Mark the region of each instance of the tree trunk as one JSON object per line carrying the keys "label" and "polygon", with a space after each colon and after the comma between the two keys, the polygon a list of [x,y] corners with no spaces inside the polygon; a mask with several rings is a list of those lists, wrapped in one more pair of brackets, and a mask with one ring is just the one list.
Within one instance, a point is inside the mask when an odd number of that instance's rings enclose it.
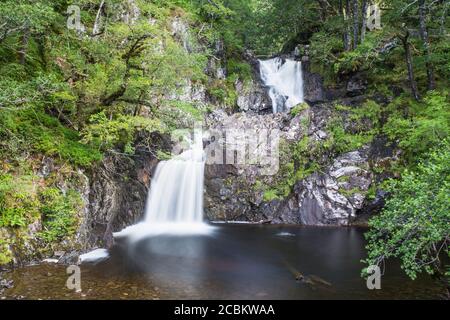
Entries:
{"label": "tree trunk", "polygon": [[95,36],[99,34],[100,34],[101,22],[101,17],[104,4],[104,2],[106,1],[102,0],[99,7],[96,17],[93,29],[92,35]]}
{"label": "tree trunk", "polygon": [[317,0],[317,2],[318,2],[321,9],[320,12],[321,10],[321,20],[324,21],[326,20],[327,14],[327,3],[322,0]]}
{"label": "tree trunk", "polygon": [[28,45],[30,33],[28,28],[27,28],[25,29],[24,29],[23,33],[20,39],[20,45],[18,53],[19,58],[19,62],[21,65],[25,65]]}
{"label": "tree trunk", "polygon": [[419,22],[420,35],[424,46],[426,58],[426,64],[428,84],[428,90],[433,90],[435,87],[434,75],[433,66],[431,60],[431,54],[430,43],[426,23],[426,15],[425,0],[419,0]]}
{"label": "tree trunk", "polygon": [[350,32],[349,28],[348,19],[350,12],[350,0],[346,0],[346,2],[345,9],[342,3],[343,0],[340,1],[341,10],[344,22],[344,27],[345,29],[343,37],[345,51],[350,51],[351,49],[351,43]]}
{"label": "tree trunk", "polygon": [[359,42],[359,11],[358,0],[353,0],[353,7],[352,11],[353,15],[353,48],[354,50],[357,46]]}
{"label": "tree trunk", "polygon": [[417,84],[415,80],[414,75],[412,63],[411,47],[409,42],[409,38],[410,34],[407,30],[406,33],[402,38],[401,36],[401,41],[402,41],[405,53],[405,57],[408,73],[408,78],[413,96],[416,100],[420,100],[420,96],[417,88]]}
{"label": "tree trunk", "polygon": [[365,37],[367,25],[367,16],[368,0],[363,0],[362,3],[362,9],[361,16],[362,18],[361,29],[360,41],[362,44],[365,38]]}

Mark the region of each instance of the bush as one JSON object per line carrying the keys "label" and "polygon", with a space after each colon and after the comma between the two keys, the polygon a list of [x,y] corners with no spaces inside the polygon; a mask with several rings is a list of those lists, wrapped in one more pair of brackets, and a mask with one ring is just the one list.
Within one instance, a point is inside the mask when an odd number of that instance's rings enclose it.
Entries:
{"label": "bush", "polygon": [[385,259],[394,258],[400,258],[403,270],[413,279],[422,271],[432,274],[444,275],[445,268],[441,259],[443,254],[450,254],[449,247],[450,235],[449,231],[450,219],[450,145],[449,141],[444,141],[439,147],[430,152],[426,160],[422,160],[415,171],[405,170],[400,180],[390,180],[385,186],[390,195],[381,214],[373,218],[369,222],[370,229],[366,236],[368,243],[367,247],[368,257],[364,262],[368,265],[380,265]]}
{"label": "bush", "polygon": [[388,137],[399,142],[399,146],[406,152],[407,159],[412,162],[419,157],[424,155],[429,150],[438,144],[450,135],[450,105],[446,92],[430,91],[420,103],[409,99],[403,99],[401,97],[394,101],[390,107],[397,110],[401,108],[411,115],[405,118],[398,113],[394,113],[389,119],[383,129]]}
{"label": "bush", "polygon": [[146,118],[135,116],[120,115],[115,118],[117,119],[108,119],[104,111],[91,116],[89,125],[82,131],[83,142],[95,148],[100,151],[106,151],[115,147],[122,148],[123,152],[135,153],[130,148],[133,142],[136,132],[140,130],[151,132],[162,131],[163,127],[159,120]]}
{"label": "bush", "polygon": [[238,75],[240,79],[245,80],[251,80],[252,78],[253,73],[252,69],[250,65],[244,61],[238,60],[234,58],[230,58],[227,62],[227,71],[229,75]]}
{"label": "bush", "polygon": [[41,191],[39,195],[41,206],[40,210],[42,215],[43,231],[38,234],[45,242],[53,242],[61,240],[65,237],[73,235],[76,231],[78,219],[78,212],[81,210],[82,200],[78,192],[71,190],[64,194],[56,188],[46,188]]}
{"label": "bush", "polygon": [[33,190],[32,182],[33,176],[25,176],[15,177],[9,174],[0,174],[0,228],[3,227],[19,228],[27,225],[39,215],[39,203]]}

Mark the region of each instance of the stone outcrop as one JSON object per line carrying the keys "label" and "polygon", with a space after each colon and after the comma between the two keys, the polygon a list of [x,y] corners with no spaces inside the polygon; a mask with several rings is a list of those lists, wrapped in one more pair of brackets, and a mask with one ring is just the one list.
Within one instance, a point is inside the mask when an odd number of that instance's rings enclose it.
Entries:
{"label": "stone outcrop", "polygon": [[[324,159],[319,159],[324,165],[321,170],[296,183],[293,187],[290,195],[282,199],[264,201],[264,189],[259,186],[269,186],[276,182],[278,174],[267,175],[263,167],[256,165],[245,165],[229,163],[224,165],[211,164],[206,166],[205,187],[205,210],[208,220],[214,220],[283,223],[291,223],[307,225],[348,225],[354,223],[363,223],[373,210],[379,210],[385,195],[376,190],[376,198],[370,201],[367,197],[373,182],[386,178],[374,174],[372,168],[388,163],[398,156],[394,147],[388,147],[385,139],[375,139],[373,143],[354,151],[343,154],[333,159],[323,155]],[[279,130],[281,139],[289,143],[298,141],[306,136],[313,141],[325,141],[328,137],[326,127],[333,114],[331,104],[322,104],[307,108],[294,117],[287,114],[275,114],[257,115],[250,113],[239,113],[230,115],[217,111],[210,115],[208,122],[209,127],[244,131],[249,128],[255,130],[256,135],[263,130]],[[257,143],[244,135],[236,140],[250,145]]]}
{"label": "stone outcrop", "polygon": [[251,112],[257,114],[267,114],[272,112],[272,103],[270,98],[267,93],[267,90],[261,84],[259,80],[252,80],[245,83],[239,79],[235,85],[238,96],[236,104],[241,112]]}
{"label": "stone outcrop", "polygon": [[306,179],[297,183],[294,188],[296,198],[298,206],[298,213],[301,223],[307,225],[348,225],[356,216],[357,210],[361,209],[364,203],[365,195],[369,188],[372,182],[372,177],[368,167],[368,146],[360,150],[344,154],[334,160],[333,164],[326,169],[324,173],[315,173]]}
{"label": "stone outcrop", "polygon": [[[329,155],[322,155],[323,159],[318,159],[323,166],[321,170],[298,182],[293,186],[291,194],[283,199],[264,201],[263,188],[258,188],[258,184],[272,185],[277,178],[272,175],[263,175],[261,166],[232,164],[218,165],[207,165],[205,180],[205,210],[208,220],[214,220],[283,223],[292,223],[308,225],[348,225],[353,223],[364,224],[368,216],[380,210],[386,195],[381,190],[371,190],[376,193],[374,199],[366,198],[373,183],[386,178],[374,173],[372,169],[385,162],[389,162],[397,157],[395,148],[387,147],[387,141],[381,141],[377,138],[374,142],[359,149],[341,155],[334,159]],[[293,117],[288,114],[271,114],[270,100],[259,78],[259,63],[255,57],[247,53],[246,58],[254,69],[255,79],[249,91],[245,91],[238,86],[238,99],[239,113],[230,115],[219,112],[213,113],[207,120],[208,127],[241,129],[251,128],[258,132],[264,129],[276,129],[280,131],[280,138],[288,142],[296,142],[306,136],[313,141],[325,141],[328,137],[326,128],[333,113],[333,102],[356,107],[368,99],[364,94],[367,88],[367,82],[363,74],[347,75],[340,86],[333,88],[326,88],[320,75],[311,72],[307,50],[298,50],[294,57],[302,60],[304,75],[304,96],[310,107]],[[239,139],[244,143],[246,136]],[[346,122],[346,127],[353,125]]]}
{"label": "stone outcrop", "polygon": [[136,150],[134,158],[117,154],[112,154],[106,157],[98,167],[94,170],[90,179],[89,205],[86,210],[83,224],[79,232],[79,238],[86,248],[98,246],[109,247],[113,244],[113,233],[140,221],[144,213],[145,202],[153,173],[159,161],[156,155],[156,150],[169,150],[171,142],[168,138],[155,133],[149,136],[139,137],[136,143],[140,147]]}

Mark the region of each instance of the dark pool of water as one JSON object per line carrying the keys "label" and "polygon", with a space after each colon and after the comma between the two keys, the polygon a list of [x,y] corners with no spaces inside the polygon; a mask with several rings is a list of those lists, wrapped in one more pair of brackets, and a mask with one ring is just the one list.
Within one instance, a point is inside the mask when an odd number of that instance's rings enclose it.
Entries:
{"label": "dark pool of water", "polygon": [[[359,261],[365,257],[363,229],[353,228],[312,228],[289,226],[223,225],[217,227],[210,236],[162,236],[145,238],[133,243],[126,239],[120,239],[112,250],[109,259],[96,264],[81,265],[83,293],[74,293],[65,288],[66,275],[64,266],[43,265],[19,269],[8,275],[15,280],[15,287],[5,293],[7,298],[118,299],[433,299],[440,298],[442,290],[438,283],[425,275],[413,281],[404,276],[396,262],[389,263],[381,280],[381,290],[367,290],[366,281],[360,277],[363,264]],[[299,272],[305,276],[306,281],[296,281]]]}

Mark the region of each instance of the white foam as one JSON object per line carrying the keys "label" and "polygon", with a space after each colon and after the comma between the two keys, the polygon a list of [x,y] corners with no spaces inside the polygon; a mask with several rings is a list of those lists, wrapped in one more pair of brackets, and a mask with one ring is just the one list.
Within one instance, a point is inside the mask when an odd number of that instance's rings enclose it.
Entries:
{"label": "white foam", "polygon": [[181,236],[196,235],[207,235],[213,233],[214,227],[204,223],[148,223],[144,222],[126,228],[119,232],[113,234],[115,238],[127,237],[134,241],[139,239],[161,235]]}
{"label": "white foam", "polygon": [[280,232],[276,234],[276,236],[289,237],[293,237],[296,235],[288,232]]}
{"label": "white foam", "polygon": [[107,249],[97,249],[79,256],[79,261],[80,263],[89,262],[98,262],[106,259],[109,257],[109,253]]}
{"label": "white foam", "polygon": [[260,72],[261,78],[264,83],[269,89],[268,93],[272,101],[273,113],[289,111],[292,108],[300,103],[304,102],[303,81],[301,62],[288,59],[284,60],[279,57],[267,60],[260,60]]}

